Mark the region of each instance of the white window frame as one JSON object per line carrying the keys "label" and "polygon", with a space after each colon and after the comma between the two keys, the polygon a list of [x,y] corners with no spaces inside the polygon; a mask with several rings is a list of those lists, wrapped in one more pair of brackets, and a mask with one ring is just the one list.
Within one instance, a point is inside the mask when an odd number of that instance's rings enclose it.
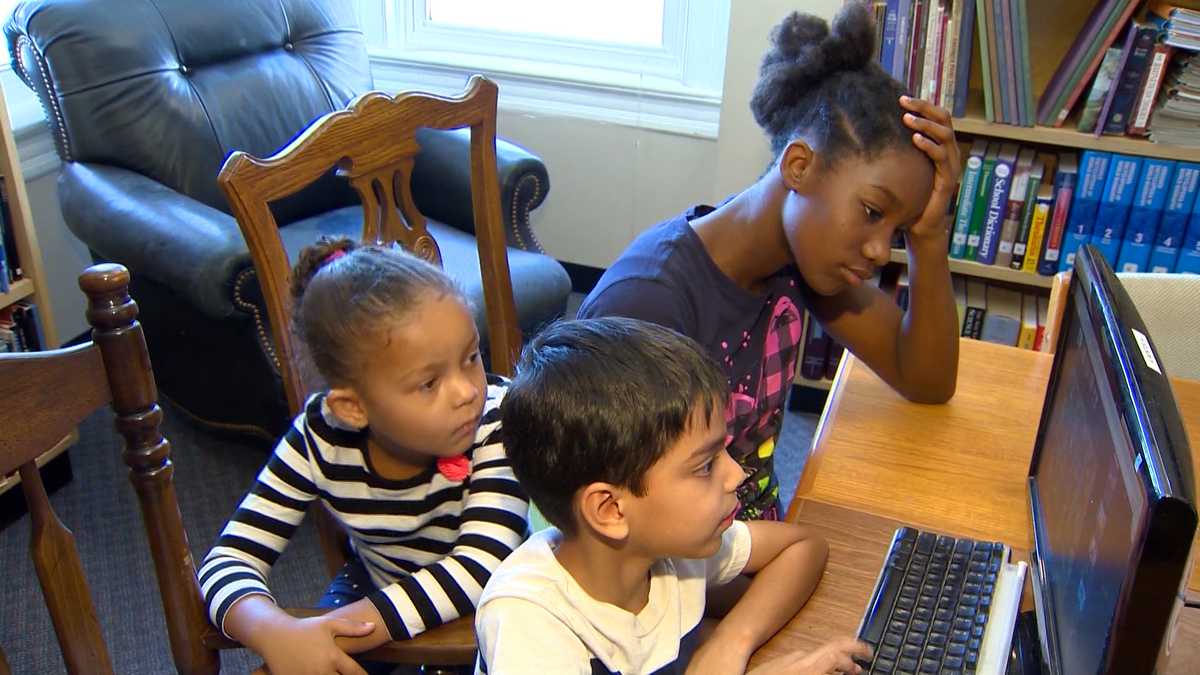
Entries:
{"label": "white window frame", "polygon": [[437,24],[428,20],[427,0],[357,0],[360,20],[368,39],[376,87],[387,89],[419,89],[444,92],[460,90],[467,76],[480,71],[499,82],[503,108],[528,112],[578,117],[715,139],[718,127],[729,19],[730,0],[664,0],[664,29],[662,46],[617,45]]}

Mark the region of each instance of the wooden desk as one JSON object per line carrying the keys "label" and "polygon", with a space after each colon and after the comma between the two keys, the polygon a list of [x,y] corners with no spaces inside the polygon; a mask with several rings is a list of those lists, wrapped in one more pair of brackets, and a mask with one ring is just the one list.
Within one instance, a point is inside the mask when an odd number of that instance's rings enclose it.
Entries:
{"label": "wooden desk", "polygon": [[[782,632],[760,650],[754,661],[794,648],[810,648],[832,637],[855,633],[895,526],[907,524],[960,536],[1000,540],[1023,552],[1032,547],[1025,482],[1052,361],[1050,355],[963,339],[960,345],[959,379],[956,396],[944,406],[908,403],[850,354],[844,359],[814,438],[814,445],[788,513],[788,520],[817,527],[831,543],[831,553],[825,576],[812,600]],[[1200,382],[1174,379],[1172,385],[1193,447],[1200,453]],[[1182,630],[1195,641],[1200,638],[1200,610],[1188,610]],[[1188,585],[1194,595],[1200,594],[1200,569],[1194,570]],[[1194,656],[1183,662],[1200,664],[1200,646]],[[1182,650],[1171,662],[1180,662]]]}

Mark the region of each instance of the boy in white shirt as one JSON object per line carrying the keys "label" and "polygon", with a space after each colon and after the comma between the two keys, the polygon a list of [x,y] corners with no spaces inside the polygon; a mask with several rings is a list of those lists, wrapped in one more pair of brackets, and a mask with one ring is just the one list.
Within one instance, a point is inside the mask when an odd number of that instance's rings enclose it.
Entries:
{"label": "boy in white shirt", "polygon": [[[505,448],[518,480],[553,527],[535,534],[499,565],[482,593],[475,618],[479,652],[476,672],[500,675],[535,673],[744,673],[753,651],[783,626],[807,600],[819,579],[828,550],[824,541],[804,528],[782,522],[738,522],[736,490],[744,476],[726,450],[725,409],[729,384],[693,341],[669,329],[632,319],[606,318],[553,324],[527,346],[502,409]],[[789,655],[758,667],[756,672],[783,673],[861,672],[852,657],[869,658],[867,646],[847,638],[805,655]],[[740,597],[706,640],[699,635],[708,592],[745,573],[753,575]]]}

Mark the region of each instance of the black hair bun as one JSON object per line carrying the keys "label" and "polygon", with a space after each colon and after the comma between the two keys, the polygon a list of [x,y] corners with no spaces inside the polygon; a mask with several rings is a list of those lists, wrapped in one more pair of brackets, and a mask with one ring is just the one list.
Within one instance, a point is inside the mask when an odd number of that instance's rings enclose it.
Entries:
{"label": "black hair bun", "polygon": [[824,19],[808,14],[792,13],[771,31],[771,47],[764,56],[760,69],[760,76],[751,99],[751,110],[757,123],[773,137],[785,131],[782,127],[792,118],[791,111],[805,96],[827,79],[840,72],[862,70],[871,63],[875,53],[875,29],[873,16],[864,3],[854,2],[844,6],[834,19],[831,29]]}
{"label": "black hair bun", "polygon": [[357,242],[348,238],[338,238],[322,237],[321,239],[301,250],[298,261],[293,268],[290,289],[293,301],[298,303],[313,278],[321,268],[329,262],[332,255],[339,252],[348,254],[358,246]]}

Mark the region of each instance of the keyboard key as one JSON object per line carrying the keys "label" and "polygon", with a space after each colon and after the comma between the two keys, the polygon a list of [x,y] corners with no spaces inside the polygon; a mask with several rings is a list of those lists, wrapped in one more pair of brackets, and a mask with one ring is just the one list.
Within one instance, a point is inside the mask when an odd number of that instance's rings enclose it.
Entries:
{"label": "keyboard key", "polygon": [[957,612],[958,616],[970,618],[974,617],[976,613],[976,609],[971,606],[962,605],[958,607]]}
{"label": "keyboard key", "polygon": [[964,662],[962,656],[948,656],[943,663],[943,667],[956,670],[962,668]]}
{"label": "keyboard key", "polygon": [[901,652],[902,658],[913,659],[919,659],[923,649],[914,645],[905,644]]}
{"label": "keyboard key", "polygon": [[928,532],[922,532],[917,536],[916,551],[923,553],[928,553],[931,551],[936,539],[936,535]]}
{"label": "keyboard key", "polygon": [[947,654],[951,656],[961,657],[966,653],[966,646],[965,644],[952,641],[947,650]]}
{"label": "keyboard key", "polygon": [[890,631],[885,633],[882,644],[887,646],[898,647],[903,643],[903,633],[892,632]]}
{"label": "keyboard key", "polygon": [[916,659],[902,658],[897,664],[898,671],[903,672],[915,672],[918,667],[918,662]]}
{"label": "keyboard key", "polygon": [[976,606],[979,602],[979,596],[969,591],[959,597],[959,606]]}
{"label": "keyboard key", "polygon": [[935,619],[941,621],[950,621],[954,619],[954,613],[952,609],[946,608],[938,608],[935,614]]}
{"label": "keyboard key", "polygon": [[892,611],[892,618],[895,620],[906,622],[910,621],[912,617],[912,613],[909,609],[898,607]]}
{"label": "keyboard key", "polygon": [[991,597],[987,595],[980,597],[978,608],[982,611],[988,609],[990,606],[991,601]]}
{"label": "keyboard key", "polygon": [[892,673],[896,665],[894,661],[890,659],[881,658],[877,658],[870,672],[873,673],[885,673],[889,674]]}
{"label": "keyboard key", "polygon": [[887,627],[888,632],[897,632],[902,634],[906,631],[908,627],[907,623],[894,620],[892,620]]}
{"label": "keyboard key", "polygon": [[911,623],[910,627],[912,631],[923,633],[928,633],[930,626],[929,622],[921,620],[915,620]]}
{"label": "keyboard key", "polygon": [[944,651],[942,647],[933,645],[928,645],[924,651],[924,658],[941,662],[940,661],[944,655]]}
{"label": "keyboard key", "polygon": [[935,620],[932,624],[932,630],[935,632],[944,633],[948,633],[950,630],[950,622],[945,620]]}
{"label": "keyboard key", "polygon": [[932,609],[919,607],[914,611],[913,616],[916,620],[927,621],[932,620],[933,616]]}
{"label": "keyboard key", "polygon": [[906,597],[902,595],[896,599],[896,607],[905,609],[906,610],[912,610],[915,606],[915,597]]}
{"label": "keyboard key", "polygon": [[972,637],[977,638],[982,638],[984,631],[984,626],[980,625],[975,625],[972,630]]}
{"label": "keyboard key", "polygon": [[966,581],[970,583],[976,584],[980,584],[983,582],[984,576],[983,574],[973,572],[966,575]]}
{"label": "keyboard key", "polygon": [[968,655],[972,653],[977,653],[980,648],[981,641],[978,639],[973,639],[967,644],[968,651]]}
{"label": "keyboard key", "polygon": [[975,616],[975,622],[977,626],[982,626],[986,624],[989,615],[985,612],[981,611]]}
{"label": "keyboard key", "polygon": [[905,639],[905,643],[915,645],[919,647],[924,645],[924,635],[920,633],[916,632],[910,632]]}
{"label": "keyboard key", "polygon": [[947,642],[947,637],[946,633],[934,632],[929,634],[928,640],[929,644],[944,647]]}
{"label": "keyboard key", "polygon": [[932,659],[922,659],[920,663],[920,672],[925,673],[937,673],[940,668],[940,662]]}
{"label": "keyboard key", "polygon": [[895,646],[883,645],[877,650],[877,657],[894,661],[899,657],[899,651]]}
{"label": "keyboard key", "polygon": [[966,630],[955,630],[950,633],[950,639],[951,643],[958,643],[965,644],[969,640],[970,636]]}
{"label": "keyboard key", "polygon": [[978,660],[978,650],[969,650],[964,658],[965,665],[969,668],[973,670]]}

